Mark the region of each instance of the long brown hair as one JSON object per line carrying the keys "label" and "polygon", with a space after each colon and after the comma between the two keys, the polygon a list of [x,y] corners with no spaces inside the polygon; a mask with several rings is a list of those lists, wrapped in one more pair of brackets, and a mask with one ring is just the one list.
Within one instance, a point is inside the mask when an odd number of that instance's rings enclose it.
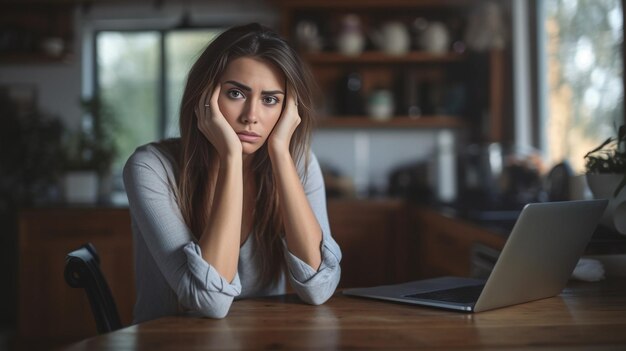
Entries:
{"label": "long brown hair", "polygon": [[[296,162],[304,162],[305,175],[308,162],[311,131],[313,127],[313,97],[314,91],[313,80],[309,71],[289,44],[268,28],[255,23],[229,29],[221,34],[209,44],[190,70],[182,99],[180,111],[180,132],[181,136],[179,161],[178,201],[184,220],[196,237],[199,238],[210,214],[214,190],[210,186],[217,177],[217,151],[197,128],[197,118],[193,110],[206,86],[212,91],[229,63],[236,58],[245,57],[252,57],[264,60],[275,65],[285,74],[287,89],[287,94],[293,94],[297,97],[299,113],[302,121],[295,131],[290,144],[290,154]],[[254,219],[254,239],[257,245],[261,272],[260,285],[265,285],[277,281],[284,268],[283,249],[281,239],[284,229],[279,206],[279,201],[266,143],[252,156],[253,173],[258,184],[255,204]]]}

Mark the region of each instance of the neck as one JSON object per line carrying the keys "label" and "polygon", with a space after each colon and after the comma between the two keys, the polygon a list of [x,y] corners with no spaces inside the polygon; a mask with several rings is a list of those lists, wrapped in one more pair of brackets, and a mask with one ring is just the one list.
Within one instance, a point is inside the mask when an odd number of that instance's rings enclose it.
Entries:
{"label": "neck", "polygon": [[242,165],[244,178],[252,175],[252,171],[253,167],[252,165],[253,157],[252,155],[243,155],[243,161]]}

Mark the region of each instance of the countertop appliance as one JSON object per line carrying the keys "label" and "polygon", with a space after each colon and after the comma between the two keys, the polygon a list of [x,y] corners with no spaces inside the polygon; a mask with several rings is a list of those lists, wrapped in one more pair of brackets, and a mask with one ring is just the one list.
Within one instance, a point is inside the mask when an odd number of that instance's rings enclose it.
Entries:
{"label": "countertop appliance", "polygon": [[507,210],[519,210],[528,202],[540,202],[543,185],[540,173],[533,159],[532,154],[524,154],[503,146],[498,143],[489,143],[487,144],[472,144],[465,147],[463,151],[459,152],[458,165],[458,185],[459,193],[457,205],[462,208],[470,208],[474,210],[502,211]]}

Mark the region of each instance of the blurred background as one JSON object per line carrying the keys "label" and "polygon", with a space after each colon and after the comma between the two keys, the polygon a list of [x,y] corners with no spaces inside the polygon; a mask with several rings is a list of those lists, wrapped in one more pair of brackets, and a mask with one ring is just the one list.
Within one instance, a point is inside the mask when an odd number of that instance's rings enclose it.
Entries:
{"label": "blurred background", "polygon": [[[178,136],[178,109],[188,69],[210,40],[230,26],[259,21],[281,33],[301,54],[320,86],[318,118],[312,146],[324,170],[333,233],[344,251],[342,287],[375,284],[440,274],[478,275],[484,265],[476,257],[496,258],[512,222],[524,203],[592,197],[585,180],[585,154],[616,133],[624,121],[623,0],[337,0],[211,1],[189,0],[1,0],[0,5],[0,265],[2,288],[0,292],[0,348],[58,344],[95,334],[85,297],[65,285],[62,275],[65,253],[85,242],[96,242],[123,320],[128,325],[134,297],[130,227],[121,169],[136,147],[152,141]],[[610,236],[590,254],[624,254],[623,236]]]}

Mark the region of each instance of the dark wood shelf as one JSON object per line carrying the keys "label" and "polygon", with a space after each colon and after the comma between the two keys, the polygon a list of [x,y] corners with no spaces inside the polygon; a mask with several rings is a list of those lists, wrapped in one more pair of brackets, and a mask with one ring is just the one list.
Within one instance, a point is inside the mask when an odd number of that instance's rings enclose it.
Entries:
{"label": "dark wood shelf", "polygon": [[371,51],[366,51],[357,56],[349,56],[339,53],[334,52],[314,53],[304,55],[305,60],[311,64],[338,64],[357,63],[380,64],[405,63],[439,63],[460,62],[465,59],[465,55],[451,52],[439,54],[435,54],[422,51],[414,51],[401,55],[391,55],[383,52]]}
{"label": "dark wood shelf", "polygon": [[73,62],[73,57],[72,53],[67,53],[57,57],[55,57],[40,53],[4,53],[0,55],[0,65],[7,65],[34,64],[67,64]]}
{"label": "dark wood shelf", "polygon": [[317,125],[318,129],[351,128],[380,129],[393,129],[404,128],[427,129],[460,128],[466,127],[466,124],[461,117],[451,116],[423,116],[419,117],[395,116],[388,120],[384,121],[380,121],[372,119],[366,116],[334,116],[320,118]]}
{"label": "dark wood shelf", "polygon": [[[4,39],[0,45],[0,64],[39,64],[66,63],[71,61],[72,49],[74,34],[74,5],[68,1],[63,0],[49,1],[26,0],[22,2],[16,2],[9,0],[2,8],[0,12],[0,22],[4,32]],[[48,44],[53,45],[48,50],[44,49]],[[57,43],[63,45],[57,50]]]}
{"label": "dark wood shelf", "polygon": [[[334,130],[349,129],[398,131],[403,129],[424,130],[454,129],[467,131],[469,140],[503,141],[511,127],[503,115],[511,113],[506,106],[511,106],[510,67],[510,50],[492,50],[482,55],[475,55],[468,52],[459,53],[449,48],[447,52],[437,54],[413,48],[405,54],[391,55],[375,48],[369,39],[365,51],[355,56],[345,55],[330,47],[348,13],[361,18],[361,25],[366,31],[380,27],[387,21],[397,21],[409,26],[415,18],[423,17],[433,21],[440,21],[448,26],[451,42],[461,40],[466,34],[468,22],[474,8],[483,4],[484,0],[321,0],[272,0],[280,11],[282,35],[297,44],[298,25],[305,20],[316,24],[324,46],[323,52],[301,52],[302,58],[309,65],[314,78],[322,91],[329,96],[329,111],[346,111],[345,106],[341,106],[341,93],[345,91],[349,73],[357,73],[360,77],[360,93],[365,99],[376,89],[385,89],[394,92],[394,99],[398,106],[410,105],[408,100],[418,100],[422,104],[429,104],[433,107],[424,111],[436,111],[450,103],[461,104],[454,111],[464,111],[461,116],[441,115],[426,115],[416,119],[405,116],[395,116],[387,121],[377,121],[364,116],[342,116],[330,115],[320,118],[318,125],[319,130]],[[479,130],[471,126],[468,118],[462,115],[474,116],[475,122],[485,126]],[[502,3],[505,18],[510,15],[509,3]],[[401,113],[408,114],[408,110],[402,109]],[[412,37],[414,45],[417,38]]]}

